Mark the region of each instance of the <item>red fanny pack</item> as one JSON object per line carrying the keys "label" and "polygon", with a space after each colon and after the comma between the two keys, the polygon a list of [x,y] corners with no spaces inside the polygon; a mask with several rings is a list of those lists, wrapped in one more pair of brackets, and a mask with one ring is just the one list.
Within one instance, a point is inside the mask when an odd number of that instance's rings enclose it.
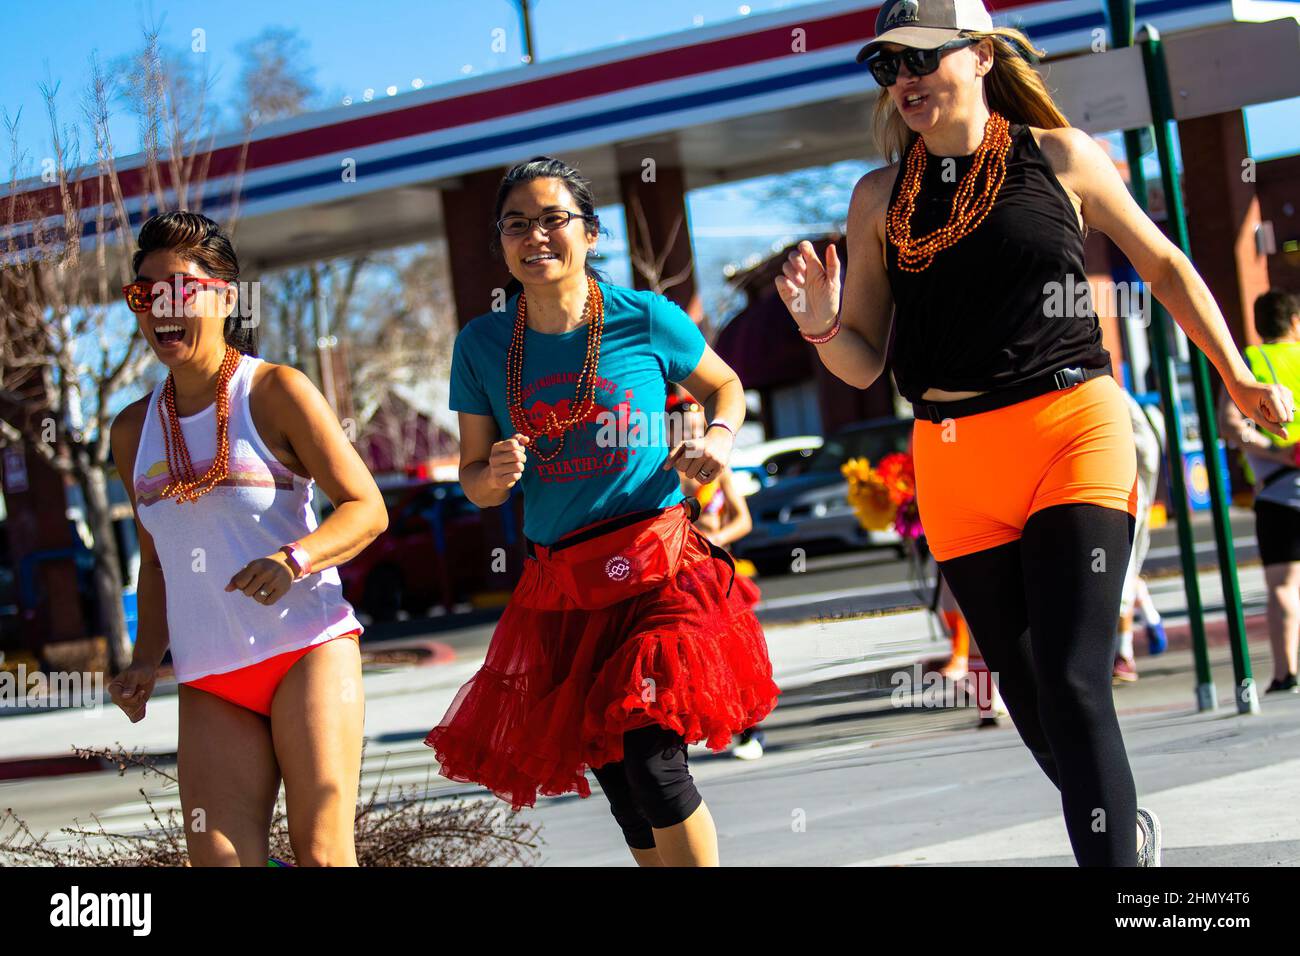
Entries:
{"label": "red fanny pack", "polygon": [[600,609],[663,585],[677,574],[684,561],[700,560],[712,553],[727,554],[709,543],[692,525],[700,511],[697,499],[687,497],[680,505],[616,517],[577,530],[559,539],[552,547],[531,545],[544,576],[582,609]]}

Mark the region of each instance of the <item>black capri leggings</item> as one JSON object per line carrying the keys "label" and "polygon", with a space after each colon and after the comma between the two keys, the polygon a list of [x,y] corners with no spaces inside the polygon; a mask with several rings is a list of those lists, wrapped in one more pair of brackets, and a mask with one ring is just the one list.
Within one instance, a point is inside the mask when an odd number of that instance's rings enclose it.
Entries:
{"label": "black capri leggings", "polygon": [[666,828],[682,822],[695,812],[702,800],[688,768],[687,747],[682,736],[657,724],[624,732],[624,759],[591,769],[611,805],[611,811],[622,830],[628,846],[634,849],[652,849],[656,846],[651,828]]}
{"label": "black capri leggings", "polygon": [[1044,772],[1060,790],[1065,822],[1076,859],[1081,866],[1136,866],[1136,791],[1114,706],[1112,687],[1113,650],[1121,593],[1134,532],[1134,518],[1125,511],[1082,502],[1047,507],[1028,518],[1020,540],[938,563],[996,680],[1017,730]]}
{"label": "black capri leggings", "polygon": [[1256,531],[1260,561],[1266,565],[1300,561],[1300,510],[1270,501],[1256,498],[1254,505]]}

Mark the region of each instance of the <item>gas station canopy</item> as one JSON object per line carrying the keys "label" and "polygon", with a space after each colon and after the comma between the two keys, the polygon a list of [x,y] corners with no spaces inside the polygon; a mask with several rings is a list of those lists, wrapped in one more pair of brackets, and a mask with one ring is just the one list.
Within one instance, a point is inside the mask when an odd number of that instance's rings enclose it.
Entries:
{"label": "gas station canopy", "polygon": [[[833,0],[435,86],[397,96],[316,112],[256,129],[240,176],[243,135],[217,140],[210,158],[203,208],[218,211],[238,195],[240,253],[253,272],[425,239],[449,231],[441,196],[467,174],[499,168],[538,154],[555,154],[574,164],[593,181],[600,202],[617,202],[619,173],[641,170],[647,151],[675,157],[688,189],[843,160],[874,158],[869,119],[878,89],[853,57],[872,35],[877,5]],[[1153,23],[1165,38],[1179,108],[1208,113],[1252,102],[1300,93],[1300,43],[1295,19],[1265,25],[1236,21],[1293,10],[1297,3],[1247,5],[1229,0],[1154,0],[1137,4],[1137,23]],[[1146,97],[1135,49],[1094,52],[1106,28],[1101,4],[1093,0],[1034,2],[1002,0],[992,3],[995,23],[1022,28],[1050,57],[1041,68],[1071,122],[1094,133],[1141,124]],[[127,207],[136,226],[142,217],[142,157],[118,160]],[[23,192],[53,211],[56,197],[49,185],[33,179]],[[88,183],[83,215],[87,234],[96,226]]]}

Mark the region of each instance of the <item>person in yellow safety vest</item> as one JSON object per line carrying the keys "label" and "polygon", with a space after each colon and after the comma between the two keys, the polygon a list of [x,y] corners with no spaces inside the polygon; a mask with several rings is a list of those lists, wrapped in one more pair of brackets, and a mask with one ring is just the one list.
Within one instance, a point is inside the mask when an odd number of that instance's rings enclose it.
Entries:
{"label": "person in yellow safety vest", "polygon": [[[1297,445],[1300,441],[1300,424],[1288,422],[1286,439],[1259,431],[1230,401],[1220,404],[1221,429],[1228,443],[1243,450],[1251,471],[1255,489],[1256,534],[1268,592],[1268,618],[1275,676],[1266,692],[1300,692],[1297,682],[1297,646],[1300,641],[1300,469],[1296,462]],[[1271,290],[1255,299],[1254,324],[1263,344],[1245,347],[1243,355],[1258,381],[1300,388],[1300,296],[1279,290]]]}

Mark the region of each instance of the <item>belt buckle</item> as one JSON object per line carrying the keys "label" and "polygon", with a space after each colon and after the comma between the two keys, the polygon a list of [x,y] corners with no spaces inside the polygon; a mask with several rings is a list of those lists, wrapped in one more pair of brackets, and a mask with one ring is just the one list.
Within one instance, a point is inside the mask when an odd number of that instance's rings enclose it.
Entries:
{"label": "belt buckle", "polygon": [[1056,371],[1053,376],[1054,382],[1056,389],[1061,390],[1066,389],[1083,382],[1084,378],[1082,369],[1078,367],[1066,367]]}
{"label": "belt buckle", "polygon": [[927,419],[934,424],[941,424],[942,422],[937,405],[930,403],[924,403],[923,408]]}

